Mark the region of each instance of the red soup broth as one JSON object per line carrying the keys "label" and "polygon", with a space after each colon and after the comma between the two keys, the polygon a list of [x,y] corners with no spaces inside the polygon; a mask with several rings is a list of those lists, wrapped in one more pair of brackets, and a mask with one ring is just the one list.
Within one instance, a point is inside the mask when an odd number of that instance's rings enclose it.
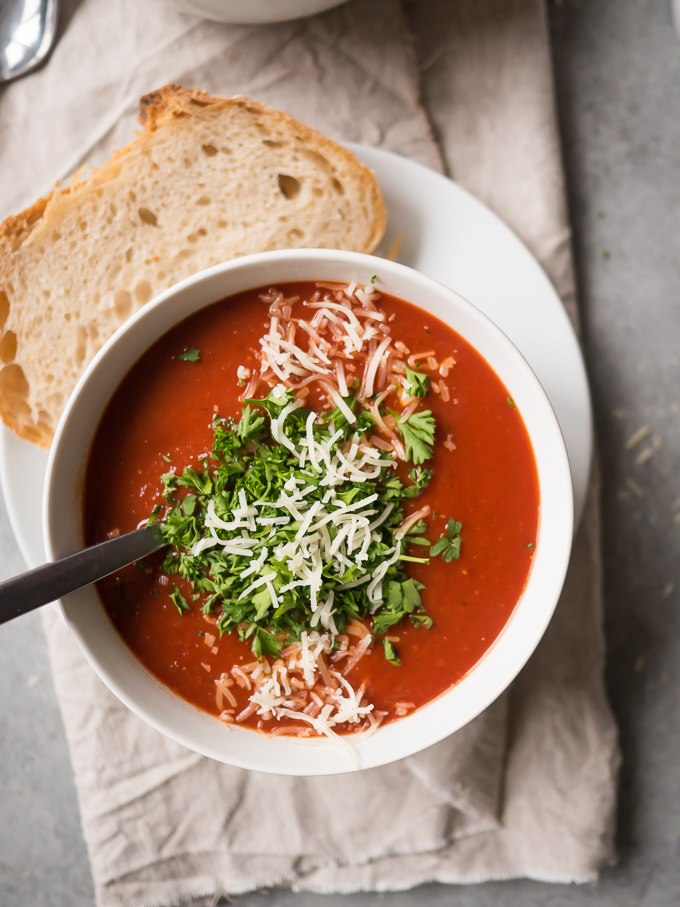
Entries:
{"label": "red soup broth", "polygon": [[[425,584],[421,599],[434,624],[431,629],[413,627],[407,620],[389,632],[398,639],[400,667],[386,661],[381,644],[365,655],[347,677],[355,689],[366,683],[365,699],[394,719],[396,702],[409,702],[420,708],[452,687],[472,669],[501,633],[523,592],[531,568],[539,516],[539,493],[536,464],[527,430],[506,389],[486,360],[452,328],[410,303],[383,293],[377,304],[391,319],[393,341],[404,341],[412,355],[433,350],[438,362],[452,356],[456,361],[445,380],[451,398],[446,402],[431,390],[426,402],[437,422],[435,453],[426,465],[435,475],[419,498],[404,505],[406,514],[429,504],[433,514],[428,519],[427,538],[436,542],[451,517],[463,524],[460,559],[447,564],[438,556],[425,565],[408,564],[408,574]],[[160,476],[174,466],[179,475],[186,466],[196,466],[212,446],[211,424],[215,413],[239,418],[243,390],[236,375],[239,364],[255,370],[259,339],[268,327],[268,310],[258,298],[267,288],[259,288],[222,300],[190,316],[158,340],[129,371],[106,408],[94,440],[86,474],[84,508],[87,545],[136,528],[164,498]],[[236,665],[253,662],[250,644],[207,623],[198,606],[181,616],[168,595],[176,584],[191,603],[191,587],[177,577],[162,575],[160,554],[148,559],[146,568],[129,567],[96,584],[102,602],[120,636],[148,670],[183,699],[217,716],[214,679]],[[308,298],[317,286],[311,282],[280,285],[286,295]],[[201,350],[199,362],[177,361],[177,356],[191,347]],[[239,712],[249,704],[247,690],[232,686]],[[321,408],[312,391],[305,405]],[[272,719],[264,725],[270,731],[283,723]],[[254,727],[259,723],[256,714],[243,723]]]}

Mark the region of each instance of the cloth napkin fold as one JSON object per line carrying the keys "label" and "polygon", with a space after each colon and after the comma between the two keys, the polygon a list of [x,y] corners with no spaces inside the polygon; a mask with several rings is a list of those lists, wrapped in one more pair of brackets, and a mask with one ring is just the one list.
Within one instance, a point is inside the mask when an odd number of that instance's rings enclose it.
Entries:
{"label": "cloth napkin fold", "polygon": [[[43,618],[70,748],[99,907],[176,905],[221,892],[236,893],[262,886],[286,885],[317,892],[405,889],[427,881],[458,883],[525,876],[551,881],[590,881],[613,856],[614,789],[618,757],[615,728],[604,694],[597,483],[593,481],[564,591],[545,638],[511,689],[478,718],[446,741],[402,762],[366,772],[328,779],[283,778],[250,773],[205,759],[164,738],[128,711],[96,678],[60,619],[50,611]],[[221,26],[186,17],[153,0],[87,0],[68,10],[68,28],[46,68],[7,89],[0,99],[0,214],[15,212],[86,162],[97,164],[130,139],[140,95],[171,80],[222,94],[246,94],[286,110],[335,138],[379,145],[451,174],[509,222],[542,262],[575,319],[574,285],[543,0],[418,0],[357,0],[314,19],[271,26]]]}

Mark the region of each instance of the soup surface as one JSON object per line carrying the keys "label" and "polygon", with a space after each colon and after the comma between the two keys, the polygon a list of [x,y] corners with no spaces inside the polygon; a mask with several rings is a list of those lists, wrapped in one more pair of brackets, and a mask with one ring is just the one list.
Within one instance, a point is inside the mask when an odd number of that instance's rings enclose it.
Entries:
{"label": "soup surface", "polygon": [[[442,694],[473,668],[504,628],[523,591],[531,568],[539,514],[539,491],[534,456],[524,423],[506,389],[487,362],[454,330],[414,305],[373,288],[307,282],[253,290],[215,303],[185,320],[155,343],[129,372],[107,407],[97,432],[86,473],[85,524],[88,545],[134,529],[151,516],[198,527],[207,548],[179,562],[176,546],[97,584],[100,598],[124,642],[159,680],[201,710],[274,733],[310,734],[355,732],[399,718]],[[296,458],[309,435],[325,424],[308,412],[327,413],[337,406],[338,393],[363,419],[346,425],[336,455],[355,464],[345,485],[336,486],[346,509],[354,487],[372,489],[356,479],[356,469],[378,472],[379,499],[365,519],[325,522],[336,550],[325,561],[323,587],[311,593],[293,553],[301,533],[304,556],[321,557],[306,547],[300,519],[310,511],[288,512],[279,501],[258,527],[274,540],[248,541],[249,529],[232,529],[233,545],[251,545],[249,559],[229,560],[227,517],[211,522],[205,480],[217,484],[217,470],[226,468],[223,454],[211,457],[217,426],[236,434],[245,398],[277,399],[279,416],[284,404],[303,413]],[[188,572],[208,553],[246,574],[256,587],[246,594],[215,593],[210,566],[204,568],[202,588]],[[307,465],[297,485],[318,501],[308,534],[331,505],[321,500],[325,469],[320,446],[317,473]],[[264,417],[262,430],[243,445],[245,461],[280,446],[272,436],[279,431],[263,408],[251,412]],[[277,563],[265,545],[290,544],[287,561],[297,588],[289,591],[266,565]],[[376,545],[375,561],[357,561],[348,536],[382,517],[382,527],[365,529],[366,545]],[[426,410],[435,419],[434,440],[428,451],[427,430],[416,439],[403,428]],[[393,476],[420,494],[386,506],[385,483]],[[259,624],[237,616],[258,595]],[[233,495],[233,523],[255,523]],[[312,606],[289,605],[284,596],[309,594]],[[286,341],[305,354],[284,362]],[[359,590],[368,590],[369,606],[354,605]],[[181,475],[199,476],[197,487],[176,482]],[[265,505],[249,497],[253,515]],[[342,406],[327,434],[344,419]],[[409,514],[418,514],[415,526],[408,527]],[[337,501],[334,490],[324,500]]]}

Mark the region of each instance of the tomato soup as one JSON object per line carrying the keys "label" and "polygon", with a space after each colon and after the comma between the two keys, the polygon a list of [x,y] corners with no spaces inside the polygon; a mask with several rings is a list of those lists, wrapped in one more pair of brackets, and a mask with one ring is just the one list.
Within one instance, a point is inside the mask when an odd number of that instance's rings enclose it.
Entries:
{"label": "tomato soup", "polygon": [[[539,517],[539,492],[536,465],[526,427],[506,388],[482,356],[450,327],[411,303],[367,288],[361,301],[334,285],[304,282],[257,289],[222,300],[194,314],[159,339],[132,368],[107,406],[95,437],[86,474],[84,508],[87,545],[136,528],[154,513],[162,517],[170,505],[161,476],[191,467],[209,477],[218,466],[208,457],[214,441],[215,415],[238,420],[254,375],[267,374],[265,342],[285,322],[295,348],[318,356],[324,370],[321,382],[304,377],[307,359],[299,352],[297,373],[275,378],[249,395],[264,399],[275,381],[303,396],[306,408],[320,410],[334,406],[327,382],[338,379],[340,390],[373,380],[363,404],[370,414],[380,381],[389,390],[375,417],[387,421],[383,435],[375,423],[362,438],[387,461],[406,444],[401,418],[416,405],[428,410],[436,424],[432,454],[423,464],[433,475],[416,499],[403,501],[404,517],[416,512],[427,514],[417,545],[395,530],[394,563],[403,590],[405,576],[417,580],[425,623],[405,616],[353,656],[361,640],[361,621],[369,634],[375,617],[347,618],[337,638],[328,630],[323,664],[338,671],[315,686],[321,703],[329,689],[361,691],[361,700],[383,722],[393,721],[438,697],[472,670],[505,627],[524,590],[531,569]],[[290,713],[297,708],[312,722],[324,711],[301,679],[298,705],[253,708],[254,675],[270,676],[273,664],[285,664],[290,635],[266,624],[285,656],[269,651],[255,658],[246,623],[220,634],[220,600],[207,616],[201,609],[207,598],[187,579],[164,570],[162,553],[97,583],[98,593],[118,633],[146,668],[179,696],[206,712],[277,734],[297,725]],[[351,317],[341,310],[351,296],[364,336],[369,324],[380,329],[367,343],[376,375],[367,377],[371,361],[358,363]],[[354,582],[386,601],[387,589],[362,576]],[[415,459],[390,470],[407,485]],[[264,567],[251,574],[258,591],[271,587]],[[425,398],[412,397],[415,371],[428,391]],[[338,721],[337,731],[342,733],[369,726]],[[281,581],[272,592],[272,609],[283,600]],[[283,293],[284,303],[273,323],[271,310]],[[176,505],[190,489],[179,488],[170,496]],[[230,692],[215,694],[221,676]],[[325,316],[310,319],[325,299]],[[341,456],[350,457],[351,430]],[[279,354],[287,341],[276,333]],[[443,554],[431,555],[442,537]],[[233,596],[232,608],[249,599]],[[296,723],[312,734],[315,725]],[[318,296],[317,309],[304,307]],[[334,610],[328,606],[326,627]]]}

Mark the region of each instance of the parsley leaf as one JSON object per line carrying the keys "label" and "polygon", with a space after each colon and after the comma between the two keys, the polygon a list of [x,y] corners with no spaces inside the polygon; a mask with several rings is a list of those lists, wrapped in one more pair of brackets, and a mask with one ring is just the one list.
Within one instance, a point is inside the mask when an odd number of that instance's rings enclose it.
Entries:
{"label": "parsley leaf", "polygon": [[177,490],[177,477],[174,471],[162,474],[160,478],[167,492],[171,492]]}
{"label": "parsley leaf", "polygon": [[149,518],[147,522],[147,527],[151,525],[159,519],[160,514],[162,510],[162,504],[157,504],[153,509]]}
{"label": "parsley leaf", "polygon": [[191,516],[194,512],[196,505],[197,496],[193,494],[189,494],[182,500],[181,506],[183,513],[188,516]]}
{"label": "parsley leaf", "polygon": [[271,418],[277,418],[285,407],[295,399],[294,394],[292,390],[287,390],[281,391],[279,387],[275,387],[266,398],[256,399],[247,399],[243,401],[247,404],[252,404],[261,407],[267,411]]}
{"label": "parsley leaf", "polygon": [[412,413],[407,419],[401,419],[399,414],[390,409],[391,414],[397,419],[397,428],[404,441],[406,449],[406,462],[411,461],[417,466],[433,456],[434,435],[436,424],[435,420],[429,410]]}
{"label": "parsley leaf", "polygon": [[185,612],[190,610],[190,607],[187,603],[184,597],[176,585],[175,584],[173,591],[169,596],[175,605],[180,615],[181,615]]}
{"label": "parsley leaf", "polygon": [[197,348],[192,348],[186,350],[180,354],[175,357],[176,360],[182,360],[192,362],[196,362],[200,361],[200,352]]}
{"label": "parsley leaf", "polygon": [[265,417],[255,412],[249,405],[242,409],[242,417],[238,425],[238,435],[244,445],[258,436],[264,428],[265,422]]}
{"label": "parsley leaf", "polygon": [[427,396],[431,378],[425,374],[416,372],[407,365],[405,366],[407,383],[406,390],[409,396],[421,398]]}
{"label": "parsley leaf", "polygon": [[430,483],[433,474],[432,470],[419,467],[409,470],[409,478],[413,481],[414,485],[404,488],[404,497],[411,498],[418,497],[421,493]]}
{"label": "parsley leaf", "polygon": [[460,532],[462,527],[462,523],[449,519],[445,533],[441,535],[438,541],[434,544],[430,550],[430,556],[433,557],[442,554],[443,560],[447,563],[454,559],[458,559],[460,555],[461,541]]}
{"label": "parsley leaf", "polygon": [[176,485],[188,487],[200,494],[209,494],[212,490],[212,481],[208,470],[206,469],[199,473],[191,467],[187,467],[181,476],[176,478]]}
{"label": "parsley leaf", "polygon": [[269,654],[277,656],[281,650],[282,644],[272,633],[258,626],[255,632],[252,647],[254,652],[258,657]]}
{"label": "parsley leaf", "polygon": [[388,639],[383,639],[383,644],[385,653],[385,657],[387,661],[396,666],[402,665],[400,659],[392,643]]}

